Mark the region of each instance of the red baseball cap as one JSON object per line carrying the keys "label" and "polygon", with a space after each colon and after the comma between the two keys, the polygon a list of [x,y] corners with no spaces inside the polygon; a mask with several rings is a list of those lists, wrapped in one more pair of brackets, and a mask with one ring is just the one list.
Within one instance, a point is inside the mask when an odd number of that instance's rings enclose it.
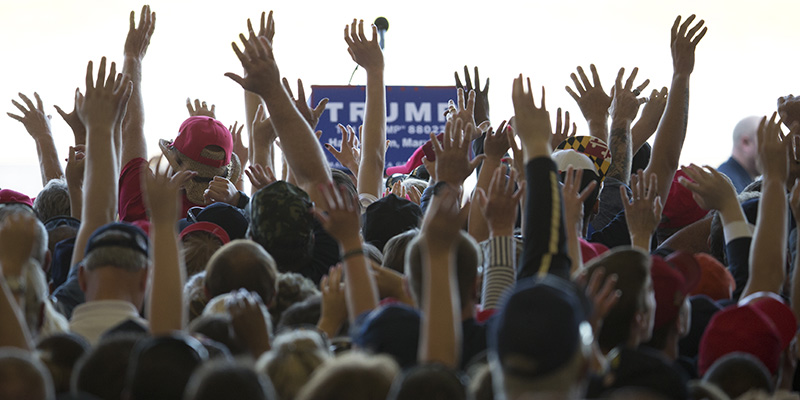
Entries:
{"label": "red baseball cap", "polygon": [[715,300],[731,299],[732,292],[735,288],[735,282],[729,270],[713,256],[705,253],[698,253],[693,256],[700,267],[700,280],[697,286],[689,293],[692,295],[706,295]]}
{"label": "red baseball cap", "polygon": [[758,310],[768,317],[775,326],[780,334],[782,347],[784,349],[788,347],[794,337],[797,330],[797,321],[793,312],[780,296],[771,292],[756,292],[740,300],[738,305],[742,306],[746,305],[754,308]]}
{"label": "red baseball cap", "polygon": [[[205,116],[193,116],[184,121],[180,127],[179,134],[170,145],[176,149],[181,153],[193,160],[212,167],[217,168],[228,165],[231,160],[231,156],[233,149],[233,142],[231,133],[222,123],[213,118]],[[225,155],[223,159],[214,159],[206,157],[203,153],[204,148],[208,146],[218,146],[224,150]]]}
{"label": "red baseball cap", "polygon": [[181,240],[187,235],[193,232],[200,231],[207,232],[213,235],[218,238],[223,245],[224,245],[230,242],[229,234],[220,226],[211,222],[201,221],[200,222],[196,222],[189,225],[181,231],[179,236]]}
{"label": "red baseball cap", "polygon": [[675,320],[678,315],[686,297],[699,281],[700,277],[700,270],[692,255],[677,250],[665,259],[658,256],[652,256],[652,262],[651,273],[656,301],[656,308],[654,329],[658,329]]}
{"label": "red baseball cap", "polygon": [[698,371],[700,376],[704,375],[711,365],[724,355],[735,352],[745,352],[758,358],[774,376],[778,370],[781,353],[783,349],[781,335],[778,329],[768,316],[757,308],[750,305],[732,305],[716,313],[710,321],[700,341],[698,357]]}
{"label": "red baseball cap", "polygon": [[691,191],[678,182],[679,177],[684,177],[690,180],[690,178],[681,170],[677,171],[671,184],[670,189],[662,214],[664,218],[659,227],[664,228],[681,228],[689,225],[705,217],[709,211],[701,208],[694,199]]}
{"label": "red baseball cap", "polygon": [[33,206],[33,200],[28,196],[19,192],[9,189],[2,189],[0,192],[0,204],[4,204],[17,203],[26,205],[32,208]]}

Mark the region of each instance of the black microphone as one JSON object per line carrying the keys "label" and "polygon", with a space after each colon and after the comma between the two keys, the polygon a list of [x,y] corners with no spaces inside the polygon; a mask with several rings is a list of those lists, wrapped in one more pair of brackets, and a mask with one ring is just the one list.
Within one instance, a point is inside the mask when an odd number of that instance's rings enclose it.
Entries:
{"label": "black microphone", "polygon": [[387,19],[383,17],[378,17],[374,22],[378,32],[379,38],[379,44],[381,49],[384,49],[384,37],[385,33],[389,28],[389,24]]}

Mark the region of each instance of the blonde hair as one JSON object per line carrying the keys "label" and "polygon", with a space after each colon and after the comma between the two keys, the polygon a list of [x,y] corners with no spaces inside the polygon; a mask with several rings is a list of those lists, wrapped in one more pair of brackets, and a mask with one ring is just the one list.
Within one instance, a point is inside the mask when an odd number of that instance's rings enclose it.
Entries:
{"label": "blonde hair", "polygon": [[196,231],[188,234],[182,239],[182,248],[181,253],[185,261],[186,272],[188,277],[190,277],[204,271],[208,262],[212,256],[223,244],[217,237],[210,233],[201,231]]}
{"label": "blonde hair", "polygon": [[382,400],[386,399],[393,381],[399,372],[399,366],[391,357],[384,355],[371,356],[358,352],[350,352],[321,366],[313,375],[308,383],[301,390],[296,399],[301,400],[333,400],[344,398],[355,400]]}
{"label": "blonde hair", "polygon": [[275,339],[272,350],[264,354],[258,361],[256,365],[256,370],[269,376],[280,399],[285,400],[292,400],[308,382],[315,370],[333,357],[319,334],[311,331],[297,330],[279,334]]}

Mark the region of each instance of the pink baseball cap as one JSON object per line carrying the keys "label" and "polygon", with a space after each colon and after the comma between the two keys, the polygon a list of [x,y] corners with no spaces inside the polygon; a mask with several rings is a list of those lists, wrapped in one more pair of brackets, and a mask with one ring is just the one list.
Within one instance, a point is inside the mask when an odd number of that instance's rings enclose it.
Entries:
{"label": "pink baseball cap", "polygon": [[[231,156],[233,149],[233,142],[231,133],[222,123],[213,118],[205,116],[193,116],[184,121],[180,127],[179,134],[170,145],[189,158],[200,163],[216,168],[228,165],[231,160]],[[214,159],[206,157],[203,152],[206,146],[218,146],[224,150],[225,155],[223,159]]]}

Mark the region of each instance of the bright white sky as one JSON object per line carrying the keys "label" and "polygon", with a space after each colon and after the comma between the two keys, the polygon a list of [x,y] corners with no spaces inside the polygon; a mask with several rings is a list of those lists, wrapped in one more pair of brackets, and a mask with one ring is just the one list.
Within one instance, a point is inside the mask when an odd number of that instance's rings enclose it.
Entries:
{"label": "bright white sky", "polygon": [[[640,67],[639,78],[651,78],[650,88],[668,86],[672,72],[668,32],[676,15],[696,13],[710,30],[698,47],[692,83],[689,131],[681,161],[717,165],[729,155],[733,125],[745,116],[772,113],[778,96],[800,91],[796,69],[800,62],[795,25],[800,3],[792,0],[734,1],[647,1],[637,0],[524,2],[496,1],[301,1],[261,2],[190,0],[155,0],[150,3],[158,18],[155,33],[145,60],[143,88],[147,119],[146,130],[150,152],[156,155],[158,138],[174,138],[181,121],[186,118],[185,97],[200,98],[217,105],[217,117],[227,124],[243,119],[243,97],[240,87],[222,74],[242,69],[229,45],[246,27],[247,17],[257,21],[262,10],[274,9],[276,22],[275,55],[283,74],[292,81],[299,77],[309,85],[346,85],[354,66],[343,39],[343,27],[355,17],[370,22],[383,15],[391,22],[386,37],[386,81],[388,85],[453,85],[453,71],[478,64],[482,77],[491,77],[491,116],[495,125],[512,114],[510,95],[512,78],[520,73],[531,76],[534,85],[546,85],[548,108],[553,112],[559,106],[580,117],[580,110],[564,89],[577,65],[597,64],[605,88],[609,90],[619,67]],[[84,0],[60,1],[48,0],[2,1],[0,54],[5,55],[0,82],[0,97],[6,105],[3,111],[16,111],[10,102],[20,92],[30,95],[37,90],[53,118],[53,129],[60,156],[65,159],[73,135],[52,107],[54,103],[71,110],[75,87],[82,86],[87,61],[105,56],[120,62],[131,9],[140,12],[142,3],[130,1]],[[41,188],[35,146],[20,123],[0,115],[0,187],[9,187],[33,196]],[[586,123],[579,117],[578,135],[588,133]],[[363,84],[366,76],[359,70],[352,84]]]}

